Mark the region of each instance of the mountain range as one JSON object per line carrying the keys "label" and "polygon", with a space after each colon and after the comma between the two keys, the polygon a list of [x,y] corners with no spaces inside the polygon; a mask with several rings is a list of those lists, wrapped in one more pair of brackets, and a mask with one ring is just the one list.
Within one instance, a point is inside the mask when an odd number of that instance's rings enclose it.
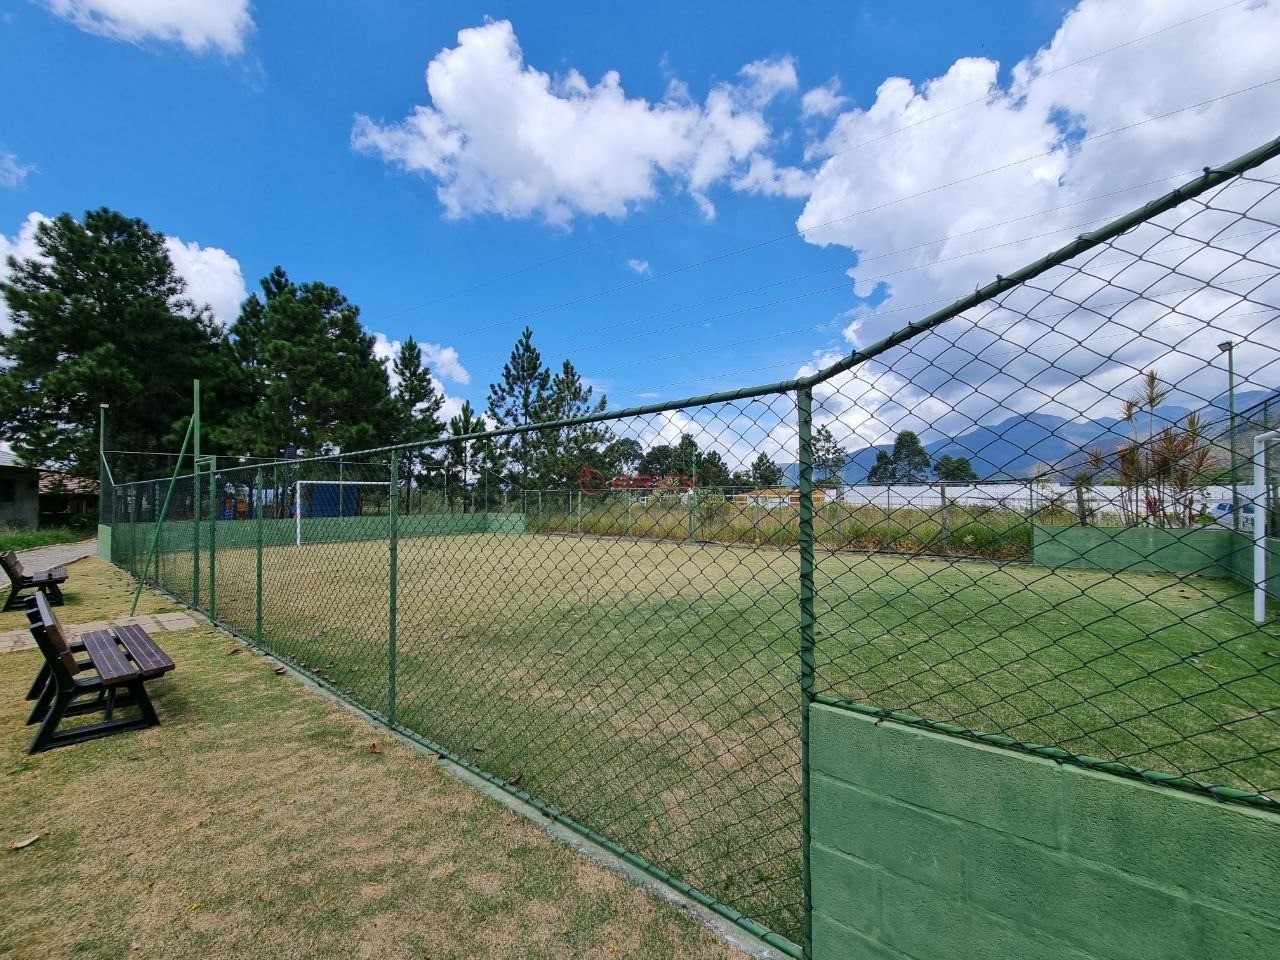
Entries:
{"label": "mountain range", "polygon": [[[1129,426],[1121,418],[1069,419],[1045,413],[1014,414],[996,423],[978,426],[953,438],[939,438],[923,444],[933,461],[945,454],[968,457],[979,479],[986,480],[1032,477],[1042,464],[1068,469],[1085,463],[1088,450],[1097,447],[1109,452],[1130,434]],[[851,484],[864,483],[879,451],[891,451],[892,443],[862,448],[848,453],[842,473],[843,482]],[[1225,394],[1200,408],[1212,435],[1220,435],[1227,430],[1228,402]],[[1238,416],[1260,406],[1267,400],[1280,402],[1279,390],[1256,390],[1237,393],[1236,400]],[[1169,404],[1155,409],[1156,426],[1180,422],[1192,409]],[[785,482],[794,485],[798,477],[798,464],[783,464]]]}

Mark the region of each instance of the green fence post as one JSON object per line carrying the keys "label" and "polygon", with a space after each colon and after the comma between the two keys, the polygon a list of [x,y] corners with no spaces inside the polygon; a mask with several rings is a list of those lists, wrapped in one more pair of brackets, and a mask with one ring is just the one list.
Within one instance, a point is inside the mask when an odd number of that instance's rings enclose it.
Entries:
{"label": "green fence post", "polygon": [[809,715],[815,692],[815,555],[813,511],[812,426],[812,392],[808,387],[797,391],[799,492],[799,616],[800,638],[799,648],[801,772],[802,912],[802,948],[806,957],[811,956],[811,928],[812,912],[810,870],[810,790]]}
{"label": "green fence post", "polygon": [[389,608],[388,651],[388,693],[387,716],[390,724],[396,725],[397,649],[398,558],[398,523],[397,519],[399,495],[399,452],[391,451],[391,490],[389,506]]}
{"label": "green fence post", "polygon": [[216,526],[218,515],[218,498],[216,476],[216,457],[210,457],[209,464],[210,530],[209,539],[210,551],[209,574],[210,578],[209,593],[209,619],[216,622]]}
{"label": "green fence post", "polygon": [[199,474],[201,429],[199,416],[200,404],[200,382],[196,379],[193,383],[193,409],[191,423],[193,443],[193,472],[192,476],[193,488],[193,555],[192,604],[194,609],[200,610],[200,549],[201,495]]}
{"label": "green fence post", "polygon": [[256,595],[255,628],[256,642],[260,647],[263,643],[263,515],[264,501],[263,492],[264,474],[260,466],[256,474],[254,491],[255,505],[254,509],[256,533]]}

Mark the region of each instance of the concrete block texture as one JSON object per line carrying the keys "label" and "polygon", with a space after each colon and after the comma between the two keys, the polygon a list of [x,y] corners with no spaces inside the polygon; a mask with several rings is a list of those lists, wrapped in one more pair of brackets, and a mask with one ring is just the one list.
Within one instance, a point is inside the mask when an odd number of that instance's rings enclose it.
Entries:
{"label": "concrete block texture", "polygon": [[1280,958],[1280,898],[1273,894],[1280,877],[1280,816],[888,721],[827,705],[814,705],[811,715],[811,861],[814,960],[892,957],[896,960],[1199,960],[1221,957],[1255,960]]}

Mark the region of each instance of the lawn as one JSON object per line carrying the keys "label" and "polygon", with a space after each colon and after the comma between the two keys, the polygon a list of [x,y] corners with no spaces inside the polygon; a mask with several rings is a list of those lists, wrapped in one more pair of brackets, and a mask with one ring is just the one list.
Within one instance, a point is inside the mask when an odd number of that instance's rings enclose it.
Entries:
{"label": "lawn", "polygon": [[[116,617],[128,615],[136,582],[114,567],[92,557],[73,562],[68,568],[70,576],[63,588],[65,605],[56,611],[64,623],[88,622],[104,616]],[[143,591],[138,603],[137,614],[159,613],[183,610],[183,606],[172,599],[151,591]],[[28,621],[22,610],[0,613],[0,632],[26,629]],[[8,581],[2,580],[5,590],[7,597]]]}
{"label": "lawn", "polygon": [[21,551],[51,545],[77,542],[85,539],[91,534],[83,528],[78,529],[54,526],[37,528],[0,526],[0,553],[10,550]]}
{"label": "lawn", "polygon": [[[402,723],[789,937],[799,936],[798,569],[795,551],[665,541],[547,535],[486,535],[404,538],[399,545],[396,711]],[[822,693],[1104,757],[1279,796],[1280,788],[1280,635],[1252,628],[1245,589],[1232,581],[1158,575],[1124,575],[832,551],[820,555],[818,567],[818,689]],[[264,552],[264,643],[376,711],[388,713],[388,547],[384,541],[268,547]],[[256,630],[253,524],[218,533],[217,615],[249,634]],[[190,556],[176,556],[163,566],[172,589],[190,590]]]}
{"label": "lawn", "polygon": [[[601,958],[727,958],[739,955],[689,920],[440,769],[433,761],[284,675],[222,632],[206,626],[160,637],[179,665],[176,672],[151,684],[162,726],[27,757],[24,692],[38,664],[34,652],[0,655],[0,798],[4,811],[4,848],[0,853],[0,956],[20,958],[256,958]],[[130,600],[125,579],[94,558],[73,566],[73,580],[98,579],[92,604],[83,592],[76,617],[121,616]],[[40,839],[18,851],[10,845],[36,835]],[[143,594],[153,608],[169,602]]]}

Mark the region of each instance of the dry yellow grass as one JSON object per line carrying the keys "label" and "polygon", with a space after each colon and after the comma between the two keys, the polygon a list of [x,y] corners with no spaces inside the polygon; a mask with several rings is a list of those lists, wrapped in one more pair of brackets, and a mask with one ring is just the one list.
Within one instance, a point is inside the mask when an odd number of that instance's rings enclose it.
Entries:
{"label": "dry yellow grass", "polygon": [[[68,566],[69,577],[63,588],[65,605],[57,611],[62,622],[68,624],[121,617],[128,615],[135,582],[120,570],[93,557],[74,562]],[[158,593],[144,590],[137,608],[138,614],[146,614],[184,610],[181,605]],[[28,625],[24,611],[0,612],[0,632],[23,629]],[[7,595],[7,581],[3,581]]]}
{"label": "dry yellow grass", "polygon": [[[0,864],[0,956],[19,958],[328,958],[667,958],[727,958],[739,955],[678,912],[644,894],[436,767],[430,760],[273,669],[271,664],[209,626],[163,636],[179,670],[152,686],[162,726],[28,757],[23,693],[39,662],[33,652],[0,656],[0,802],[5,812]],[[75,574],[86,587],[76,617],[83,619],[119,615],[129,584],[94,558],[77,564]],[[14,841],[37,834],[41,839],[21,850],[9,849]],[[155,610],[168,601],[144,592]]]}

